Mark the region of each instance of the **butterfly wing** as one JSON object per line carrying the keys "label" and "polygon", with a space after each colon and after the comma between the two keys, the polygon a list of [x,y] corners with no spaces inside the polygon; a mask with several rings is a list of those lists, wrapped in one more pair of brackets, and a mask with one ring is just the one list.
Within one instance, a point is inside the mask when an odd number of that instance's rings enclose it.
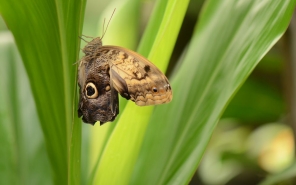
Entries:
{"label": "butterfly wing", "polygon": [[142,56],[135,52],[121,47],[115,46],[101,46],[100,49],[100,53],[108,60],[110,68],[110,83],[120,94],[122,96],[133,101],[140,106],[153,105],[167,103],[172,100],[172,90],[168,80],[164,74],[152,63],[148,60]]}
{"label": "butterfly wing", "polygon": [[109,64],[103,57],[98,57],[90,59],[86,57],[81,59],[80,64],[78,68],[78,83],[80,90],[80,95],[78,109],[78,116],[83,118],[82,119],[85,123],[89,123],[94,125],[99,120],[101,125],[106,122],[113,121],[119,113],[119,107],[118,94],[116,90],[112,86],[110,83],[109,68]]}

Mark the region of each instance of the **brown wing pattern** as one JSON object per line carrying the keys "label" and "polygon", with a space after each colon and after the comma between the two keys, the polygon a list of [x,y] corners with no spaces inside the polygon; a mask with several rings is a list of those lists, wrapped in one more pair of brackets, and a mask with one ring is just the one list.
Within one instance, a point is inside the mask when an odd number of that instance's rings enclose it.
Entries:
{"label": "brown wing pattern", "polygon": [[99,52],[108,60],[110,68],[110,84],[124,97],[133,101],[140,106],[153,105],[167,103],[172,100],[172,92],[171,87],[168,80],[164,74],[152,63],[142,56],[137,53],[127,49],[121,47],[115,46],[101,46]]}
{"label": "brown wing pattern", "polygon": [[82,120],[86,123],[94,124],[99,120],[101,125],[106,122],[113,121],[119,113],[119,107],[118,94],[115,90],[110,87],[109,64],[104,58],[100,57],[92,57],[94,58],[87,57],[83,57],[80,62],[78,69],[78,83],[80,91],[80,95],[78,109],[78,116],[81,117],[82,115]]}

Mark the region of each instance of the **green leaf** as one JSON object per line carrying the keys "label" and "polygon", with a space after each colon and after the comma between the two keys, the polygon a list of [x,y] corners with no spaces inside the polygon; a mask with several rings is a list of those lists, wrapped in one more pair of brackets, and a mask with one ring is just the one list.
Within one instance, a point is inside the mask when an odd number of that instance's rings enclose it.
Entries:
{"label": "green leaf", "polygon": [[209,0],[204,6],[196,29],[181,66],[173,78],[172,85],[174,96],[173,100],[170,104],[156,107],[148,126],[133,175],[132,184],[178,184],[188,184],[198,165],[217,122],[228,102],[260,60],[280,37],[287,27],[295,6],[295,0],[286,1],[260,0],[246,0],[242,1],[230,0],[219,1]]}
{"label": "green leaf", "polygon": [[52,184],[52,179],[50,175],[51,171],[49,161],[46,154],[46,149],[44,145],[44,140],[40,126],[35,105],[31,91],[28,78],[16,47],[13,41],[12,35],[8,32],[0,32],[0,57],[1,65],[0,72],[1,76],[0,81],[0,143],[1,147],[0,154],[0,184]]}
{"label": "green leaf", "polygon": [[[120,184],[127,184],[130,182],[131,174],[133,170],[134,164],[138,156],[138,151],[141,145],[142,139],[146,129],[146,127],[153,109],[153,107],[137,107],[133,102],[129,102],[120,116],[116,126],[111,134],[100,158],[98,169],[97,168],[94,184],[117,184],[120,179]],[[150,21],[147,27],[146,33],[144,34],[143,43],[147,42],[149,39],[154,41],[149,47],[143,48],[145,44],[141,46],[139,50],[145,52],[150,53],[148,58],[161,69],[164,70],[168,64],[169,58],[173,49],[188,3],[188,1],[174,0],[169,0],[165,1],[158,1]],[[159,30],[156,32],[150,31],[152,30]],[[116,30],[120,30],[120,26],[119,28]]]}
{"label": "green leaf", "polygon": [[77,36],[81,34],[85,3],[85,0],[42,1],[34,0],[26,0],[20,1],[14,0],[8,1],[4,0],[0,0],[0,11],[7,25],[13,34],[19,51],[22,57],[26,70],[28,74],[32,91],[34,97],[41,126],[45,139],[46,146],[52,167],[53,177],[55,184],[80,184],[80,169],[80,134],[81,130],[76,113],[75,95],[76,89],[76,66],[74,64],[77,60],[80,40]]}
{"label": "green leaf", "polygon": [[[120,46],[128,48],[132,50],[135,49],[135,46],[138,39],[135,35],[137,35],[139,24],[139,18],[140,0],[133,0],[125,1],[117,0],[119,1],[114,1],[106,8],[104,10],[101,15],[98,23],[98,27],[99,27],[97,36],[101,37],[103,28],[104,18],[105,22],[104,28],[106,29],[109,20],[110,20],[108,28],[104,36],[103,41],[103,45],[113,45]],[[127,101],[120,97],[119,109],[120,107],[120,113],[112,124],[105,124],[101,127],[97,127],[91,128],[91,138],[90,136],[91,144],[89,157],[91,166],[90,167],[91,171],[92,169],[91,177],[88,182],[93,182],[93,179],[98,166],[99,161],[102,153],[111,134],[116,125],[119,118],[122,114],[121,113],[125,106]],[[129,20],[129,24],[127,26],[127,20]],[[120,34],[118,34],[118,30],[121,30]],[[111,17],[113,10],[114,13],[111,19]]]}
{"label": "green leaf", "polygon": [[[97,24],[99,28],[95,37],[101,37],[103,33],[103,27],[105,28],[106,32],[103,38],[103,45],[115,45],[125,47],[130,49],[134,49],[137,41],[137,37],[135,37],[137,31],[139,26],[139,12],[140,0],[135,0],[123,1],[119,0],[117,1],[113,1],[108,7],[104,9]],[[121,112],[124,108],[126,104],[126,100],[120,99],[120,113],[112,124],[105,124],[101,127],[97,126],[91,128],[90,133],[90,149],[88,154],[87,152],[87,156],[89,164],[90,176],[87,180],[89,184],[93,183],[98,166],[100,161],[101,155],[106,145],[111,134],[117,123],[117,121],[121,115]],[[130,20],[128,26],[126,20]],[[118,34],[118,30],[121,30],[120,34]],[[113,10],[114,12],[113,17],[112,14]],[[109,24],[107,29],[107,24]]]}

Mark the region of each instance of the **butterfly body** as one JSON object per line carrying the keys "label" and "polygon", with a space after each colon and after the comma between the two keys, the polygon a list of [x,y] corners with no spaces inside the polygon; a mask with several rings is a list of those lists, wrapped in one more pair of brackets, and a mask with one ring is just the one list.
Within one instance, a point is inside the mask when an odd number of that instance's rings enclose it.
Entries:
{"label": "butterfly body", "polygon": [[[152,63],[142,56],[135,52],[118,46],[102,46],[101,38],[97,37],[88,43],[83,49],[85,56],[80,61],[78,75],[78,82],[80,89],[79,116],[83,116],[83,121],[92,124],[99,120],[102,124],[108,121],[113,121],[119,112],[118,109],[119,105],[118,98],[118,92],[122,97],[135,102],[138,106],[154,105],[166,103],[170,102],[172,98],[172,91],[169,82],[164,74]],[[90,96],[96,91],[98,92],[97,96]]]}

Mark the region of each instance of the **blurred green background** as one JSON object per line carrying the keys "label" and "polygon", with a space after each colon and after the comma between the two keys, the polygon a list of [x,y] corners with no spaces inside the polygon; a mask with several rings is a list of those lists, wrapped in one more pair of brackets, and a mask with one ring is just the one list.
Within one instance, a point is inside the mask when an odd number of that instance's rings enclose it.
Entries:
{"label": "blurred green background", "polygon": [[[296,63],[295,53],[296,49],[296,19],[295,14],[286,32],[261,60],[238,90],[228,103],[212,135],[205,152],[201,152],[203,157],[189,184],[225,184],[229,185],[240,184],[295,184],[296,169],[294,158],[294,135],[296,126],[295,107],[296,107],[295,94],[296,79],[293,70]],[[44,144],[44,140],[38,118],[36,109],[31,91],[27,75],[21,59],[16,49],[13,39],[8,30],[4,21],[0,18],[0,57],[2,66],[0,70],[0,90],[1,94],[0,101],[0,123],[2,132],[0,138],[0,142],[2,146],[14,145],[8,151],[4,146],[1,152],[2,158],[10,158],[6,161],[0,160],[0,179],[9,179],[10,184],[23,184],[21,179],[25,179],[26,184],[51,184],[57,181],[50,177],[53,173]],[[170,80],[175,77],[184,57],[184,50],[188,49],[198,22],[205,2],[201,0],[191,0],[189,4],[170,58],[166,74]],[[128,21],[121,22],[126,28],[130,35],[122,35],[111,25],[117,23],[116,11],[102,44],[117,45],[137,50],[141,38],[144,33],[156,2],[152,0],[144,1],[138,1],[140,16],[134,18],[139,20],[138,24],[130,25]],[[121,6],[118,1],[88,0],[86,6],[82,34],[96,37],[102,35],[102,26],[104,17],[108,22],[113,9]],[[91,158],[96,158],[98,152],[93,152],[93,148],[97,146],[104,148],[104,144],[93,142],[96,137],[92,130],[101,129],[97,133],[101,134],[103,128],[107,133],[113,128],[92,127],[86,124],[82,124],[81,184],[90,184],[90,180],[96,176],[92,170],[96,165]],[[15,127],[8,127],[5,122],[15,123]],[[107,123],[111,127],[115,127],[116,123]],[[86,43],[81,42],[81,49]],[[123,105],[121,105],[121,115],[123,112]],[[21,121],[26,123],[18,126]],[[132,28],[137,26],[137,32]],[[32,144],[34,150],[29,149]],[[121,103],[125,104],[121,98]],[[179,184],[187,183],[183,181]]]}

